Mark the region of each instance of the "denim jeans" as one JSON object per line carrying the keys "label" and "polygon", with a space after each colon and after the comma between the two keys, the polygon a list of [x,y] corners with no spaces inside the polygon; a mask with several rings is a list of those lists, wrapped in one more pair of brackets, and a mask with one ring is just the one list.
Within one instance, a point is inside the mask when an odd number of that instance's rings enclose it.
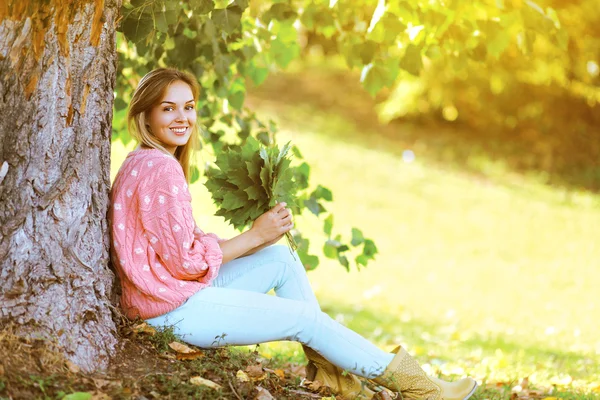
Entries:
{"label": "denim jeans", "polygon": [[[292,254],[287,246],[276,245],[268,247],[252,255],[233,260],[221,266],[218,277],[214,280],[211,286],[198,291],[172,312],[146,320],[152,326],[173,326],[175,334],[184,341],[200,347],[207,348],[229,345],[248,345],[281,340],[298,341],[312,348],[334,364],[357,375],[370,378],[381,375],[393,357],[350,329],[341,324],[322,312],[297,254]],[[271,289],[275,290],[276,296],[267,294]]]}

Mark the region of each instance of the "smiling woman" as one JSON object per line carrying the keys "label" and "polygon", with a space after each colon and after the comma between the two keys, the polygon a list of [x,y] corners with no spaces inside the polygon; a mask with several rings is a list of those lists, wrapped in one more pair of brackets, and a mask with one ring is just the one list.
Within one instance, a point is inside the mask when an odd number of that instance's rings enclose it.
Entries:
{"label": "smiling woman", "polygon": [[184,146],[188,141],[192,131],[195,127],[197,117],[195,109],[195,102],[191,87],[183,81],[175,81],[167,87],[161,103],[152,108],[147,122],[149,131],[159,140],[163,143],[165,147],[170,153],[174,154],[178,146]]}
{"label": "smiling woman", "polygon": [[[450,383],[426,375],[415,360],[401,347],[389,354],[322,312],[298,255],[284,246],[274,246],[293,226],[292,215],[283,201],[252,222],[251,228],[228,240],[202,231],[194,221],[186,171],[193,140],[198,140],[194,104],[199,92],[195,79],[186,73],[170,69],[158,69],[145,76],[134,93],[129,114],[130,130],[141,146],[129,154],[116,175],[111,192],[109,215],[112,237],[111,256],[120,278],[122,288],[121,305],[127,317],[144,319],[153,326],[173,326],[174,332],[186,342],[202,347],[216,347],[224,345],[245,345],[284,340],[300,341],[312,366],[310,379],[319,380],[347,398],[372,398],[374,392],[362,385],[356,374],[408,397],[435,400],[465,400],[473,394],[478,384],[469,377]],[[268,295],[273,288],[276,296]]]}
{"label": "smiling woman", "polygon": [[139,149],[157,149],[175,156],[181,165],[185,176],[189,181],[190,171],[189,160],[194,149],[198,148],[197,119],[195,104],[200,92],[200,88],[195,78],[190,74],[173,69],[160,68],[152,71],[141,79],[131,102],[128,114],[128,123],[130,132],[140,145]]}

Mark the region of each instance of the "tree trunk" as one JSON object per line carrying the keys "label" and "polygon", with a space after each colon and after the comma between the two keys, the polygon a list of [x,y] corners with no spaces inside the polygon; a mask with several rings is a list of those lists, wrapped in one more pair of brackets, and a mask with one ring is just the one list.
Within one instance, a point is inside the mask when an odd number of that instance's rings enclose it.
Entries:
{"label": "tree trunk", "polygon": [[116,344],[116,329],[112,319],[110,298],[115,277],[109,268],[109,235],[106,215],[110,182],[110,146],[113,93],[116,70],[116,24],[121,0],[9,0],[0,3],[0,324],[16,323],[22,335],[54,340],[70,360],[88,371],[106,367]]}

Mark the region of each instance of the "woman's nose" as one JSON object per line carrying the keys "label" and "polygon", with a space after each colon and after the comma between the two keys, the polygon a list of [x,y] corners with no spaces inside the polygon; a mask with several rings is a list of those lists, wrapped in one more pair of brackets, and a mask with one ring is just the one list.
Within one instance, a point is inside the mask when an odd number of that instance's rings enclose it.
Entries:
{"label": "woman's nose", "polygon": [[179,110],[176,115],[176,121],[185,121],[186,119],[186,117],[184,111],[180,110]]}

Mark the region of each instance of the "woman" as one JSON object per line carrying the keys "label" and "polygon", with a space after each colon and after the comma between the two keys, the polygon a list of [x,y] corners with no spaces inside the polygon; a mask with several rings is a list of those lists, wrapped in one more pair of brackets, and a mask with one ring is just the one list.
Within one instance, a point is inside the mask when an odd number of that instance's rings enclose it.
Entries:
{"label": "woman", "polygon": [[[174,332],[187,342],[204,348],[227,345],[246,345],[281,340],[292,340],[301,342],[310,362],[308,370],[310,378],[320,380],[347,398],[370,397],[374,392],[362,387],[356,375],[367,378],[408,398],[447,399],[468,399],[478,385],[470,378],[450,383],[426,375],[416,362],[404,349],[398,347],[394,353],[386,353],[356,333],[340,324],[321,311],[301,263],[285,246],[271,246],[293,227],[292,216],[285,203],[280,203],[256,219],[250,229],[228,240],[204,232],[194,223],[188,186],[190,154],[198,139],[195,104],[200,90],[194,76],[172,69],[157,69],[143,77],[133,95],[128,115],[129,130],[141,145],[127,156],[116,177],[112,188],[109,215],[111,223],[113,261],[120,276],[122,287],[121,305],[128,318],[143,318],[153,326],[174,326]],[[276,296],[265,294],[275,289]],[[354,374],[341,375],[344,369]]]}

